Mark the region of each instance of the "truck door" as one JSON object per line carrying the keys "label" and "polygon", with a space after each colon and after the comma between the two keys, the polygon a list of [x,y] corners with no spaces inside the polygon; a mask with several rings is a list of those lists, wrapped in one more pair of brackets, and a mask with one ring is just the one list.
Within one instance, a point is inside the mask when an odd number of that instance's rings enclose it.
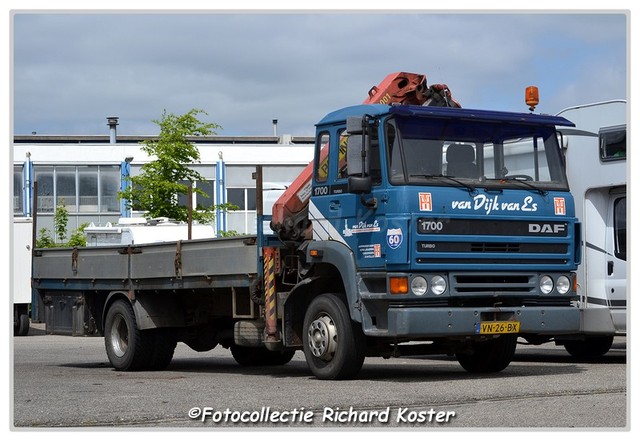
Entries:
{"label": "truck door", "polygon": [[[346,201],[354,205],[354,217],[344,220],[345,233],[350,238],[349,242],[354,252],[359,268],[366,268],[383,267],[385,263],[386,241],[387,229],[386,214],[387,202],[386,189],[382,184],[381,153],[380,149],[379,134],[374,131],[371,135],[368,157],[369,168],[368,172],[371,179],[372,187],[371,193],[363,196],[346,193]],[[347,183],[348,179],[347,168],[346,146],[347,140],[344,132],[340,139],[340,151],[337,170],[336,183],[340,186],[348,187]],[[364,205],[368,202],[375,201],[375,207]]]}
{"label": "truck door", "polygon": [[626,207],[626,189],[614,190],[610,193],[607,224],[607,234],[606,238],[607,260],[606,279],[605,284],[614,325],[618,331],[626,331],[627,266],[626,261],[627,248]]}
{"label": "truck door", "polygon": [[[361,196],[348,192],[348,176],[346,164],[346,131],[341,131],[324,135],[317,142],[329,146],[327,158],[320,155],[315,168],[311,203],[309,209],[309,214],[312,221],[314,238],[321,240],[336,240],[345,244],[353,251],[359,267],[374,267],[384,265],[383,251],[384,233],[382,226],[384,210],[379,203],[376,209],[367,208],[361,201]],[[372,172],[373,194],[365,197],[370,198],[379,191],[381,180],[380,172],[379,149],[373,148],[377,160],[372,161]]]}

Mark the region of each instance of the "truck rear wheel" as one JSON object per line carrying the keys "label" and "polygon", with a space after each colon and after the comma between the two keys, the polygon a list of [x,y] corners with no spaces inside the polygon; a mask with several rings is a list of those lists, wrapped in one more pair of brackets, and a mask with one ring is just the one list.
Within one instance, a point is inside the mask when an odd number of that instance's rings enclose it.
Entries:
{"label": "truck rear wheel", "polygon": [[166,329],[162,328],[143,332],[150,332],[154,334],[153,339],[154,339],[153,344],[152,353],[148,363],[148,368],[151,370],[163,370],[169,365],[173,357],[175,349],[177,345],[177,340],[174,333],[171,329]]}
{"label": "truck rear wheel", "polygon": [[361,329],[351,321],[348,311],[343,301],[337,296],[333,294],[323,294],[314,299],[309,306],[305,315],[303,330],[303,345],[305,357],[308,365],[312,372],[317,378],[325,380],[340,380],[354,378],[361,369],[365,356],[365,337]]}
{"label": "truck rear wheel", "polygon": [[146,369],[151,363],[155,341],[155,334],[151,331],[142,331],[137,328],[134,312],[130,304],[124,300],[116,300],[108,310],[105,321],[105,345],[108,358],[115,369],[125,371]]}
{"label": "truck rear wheel", "polygon": [[473,342],[470,352],[462,352],[456,353],[456,357],[460,365],[467,371],[471,373],[492,373],[499,372],[506,368],[512,360],[514,355],[517,343],[517,335],[513,334],[499,336],[489,340]]}

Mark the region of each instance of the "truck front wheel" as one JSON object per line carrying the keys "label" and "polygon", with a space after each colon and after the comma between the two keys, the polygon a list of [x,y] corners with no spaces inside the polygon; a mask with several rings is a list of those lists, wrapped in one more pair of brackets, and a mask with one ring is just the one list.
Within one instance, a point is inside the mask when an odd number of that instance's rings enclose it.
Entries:
{"label": "truck front wheel", "polygon": [[308,365],[312,372],[317,378],[325,380],[340,380],[354,378],[361,369],[365,356],[365,338],[361,329],[351,321],[348,311],[343,301],[337,296],[333,294],[323,294],[314,299],[309,306],[305,315],[303,330],[303,345],[305,357]]}
{"label": "truck front wheel", "polygon": [[456,357],[460,365],[467,371],[471,373],[492,373],[499,372],[506,368],[512,360],[514,355],[517,343],[517,335],[513,334],[507,334],[489,340],[473,342],[468,351],[463,351],[456,353]]}
{"label": "truck front wheel", "polygon": [[147,369],[150,360],[155,358],[153,351],[156,335],[148,331],[142,331],[137,328],[135,316],[131,306],[126,300],[116,300],[108,310],[105,321],[105,345],[108,358],[115,369],[125,371]]}

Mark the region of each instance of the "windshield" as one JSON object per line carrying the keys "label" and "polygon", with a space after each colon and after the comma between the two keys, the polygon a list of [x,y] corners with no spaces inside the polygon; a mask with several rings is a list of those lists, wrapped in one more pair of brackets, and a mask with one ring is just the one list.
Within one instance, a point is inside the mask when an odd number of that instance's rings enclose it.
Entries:
{"label": "windshield", "polygon": [[564,190],[568,189],[561,155],[554,127],[457,120],[443,119],[430,120],[398,116],[385,123],[389,179],[391,184],[404,185],[460,185],[506,188],[522,188],[526,186],[543,190]]}

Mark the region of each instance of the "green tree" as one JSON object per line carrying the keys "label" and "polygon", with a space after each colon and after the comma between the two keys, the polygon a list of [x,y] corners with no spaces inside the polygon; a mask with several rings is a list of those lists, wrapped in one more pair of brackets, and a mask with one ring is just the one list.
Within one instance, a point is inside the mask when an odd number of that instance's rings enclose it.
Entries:
{"label": "green tree", "polygon": [[52,236],[50,231],[46,228],[41,228],[39,231],[39,236],[36,240],[36,248],[51,248],[56,247],[56,243]]}
{"label": "green tree", "polygon": [[64,200],[60,200],[57,205],[53,220],[54,222],[54,228],[58,244],[59,243],[64,243],[66,236],[68,221],[68,211],[65,205]]}
{"label": "green tree", "polygon": [[[178,196],[188,194],[189,185],[183,182],[192,183],[205,181],[203,176],[188,165],[200,162],[200,154],[197,147],[187,138],[215,134],[215,129],[221,128],[218,124],[201,122],[197,117],[201,114],[208,115],[203,110],[193,109],[183,115],[167,114],[166,109],[160,120],[152,120],[160,127],[160,133],[157,139],[148,140],[143,142],[142,150],[155,159],[143,165],[139,174],[130,178],[129,188],[118,193],[119,197],[126,201],[128,207],[137,211],[143,211],[147,217],[166,217],[180,221],[188,221],[188,207],[178,203]],[[192,219],[204,223],[211,222],[215,217],[216,208],[233,209],[232,205],[226,204],[222,206],[197,207],[192,213]],[[206,193],[199,188],[194,188],[193,192],[208,198]]]}
{"label": "green tree", "polygon": [[68,210],[61,199],[56,208],[53,220],[56,239],[55,240],[50,231],[46,228],[39,229],[39,236],[36,240],[36,248],[74,247],[86,246],[86,238],[84,235],[84,230],[89,224],[85,223],[73,231],[68,242],[65,242],[69,217]]}
{"label": "green tree", "polygon": [[68,247],[83,247],[87,245],[86,238],[84,234],[84,230],[89,224],[84,222],[78,229],[73,230],[71,235],[67,244]]}

